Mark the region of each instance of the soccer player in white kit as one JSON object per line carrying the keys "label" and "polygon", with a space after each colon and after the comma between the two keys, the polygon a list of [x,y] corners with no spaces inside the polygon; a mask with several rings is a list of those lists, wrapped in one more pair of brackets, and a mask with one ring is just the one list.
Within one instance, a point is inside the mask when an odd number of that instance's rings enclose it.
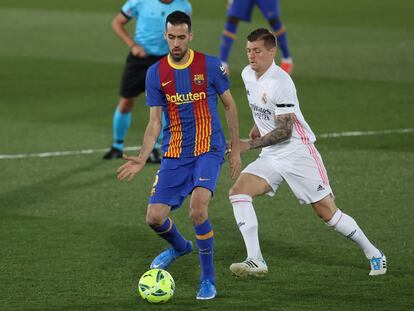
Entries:
{"label": "soccer player in white kit", "polygon": [[294,83],[289,75],[274,63],[277,48],[275,36],[265,28],[255,30],[248,35],[247,50],[249,65],[244,68],[242,76],[255,123],[249,135],[251,139],[240,141],[240,151],[245,152],[252,149],[262,148],[261,156],[244,169],[229,192],[229,198],[232,204],[235,218],[244,240],[247,251],[247,260],[232,264],[229,269],[238,276],[263,276],[269,271],[260,249],[258,234],[258,222],[252,202],[254,197],[266,194],[273,196],[281,183],[285,180],[301,203],[311,204],[316,213],[324,220],[327,225],[356,243],[361,248],[371,265],[370,276],[386,274],[386,256],[370,242],[354,219],[336,207],[326,171],[320,155],[314,145],[315,136],[301,113]]}

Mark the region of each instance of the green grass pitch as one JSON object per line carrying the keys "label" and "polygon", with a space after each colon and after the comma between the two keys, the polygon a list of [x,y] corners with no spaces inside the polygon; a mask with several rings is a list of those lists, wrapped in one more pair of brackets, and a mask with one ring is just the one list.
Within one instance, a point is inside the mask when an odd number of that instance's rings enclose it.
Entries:
{"label": "green grass pitch", "polygon": [[[412,310],[414,306],[414,232],[413,228],[414,108],[414,35],[414,3],[409,1],[363,0],[359,1],[297,0],[280,2],[296,68],[293,76],[304,115],[316,134],[404,129],[409,132],[352,137],[320,138],[316,144],[323,157],[339,207],[354,217],[371,240],[386,252],[389,262],[389,274],[376,278],[368,278],[368,262],[356,246],[324,225],[308,206],[301,206],[285,184],[274,198],[265,197],[254,200],[260,224],[261,247],[269,266],[269,275],[263,279],[238,279],[230,275],[229,264],[245,258],[244,244],[234,220],[227,193],[232,184],[228,164],[224,165],[216,194],[208,212],[215,231],[215,261],[218,297],[212,301],[195,301],[199,275],[197,253],[179,260],[169,269],[176,282],[176,293],[170,302],[162,306],[153,306],[140,299],[136,292],[138,279],[158,252],[167,245],[145,225],[146,202],[157,167],[149,165],[130,183],[117,182],[115,170],[123,161],[101,161],[102,153],[42,158],[0,159],[0,310],[253,310]],[[127,50],[110,29],[110,22],[124,1],[94,0],[1,0],[0,8],[0,155],[6,155],[107,148],[111,142],[112,115],[117,101],[120,76]],[[226,0],[193,0],[194,49],[218,55],[220,33],[224,24]],[[240,25],[238,36],[230,59],[232,92],[238,104],[242,136],[246,137],[253,124],[239,73],[246,63],[244,48],[247,32],[266,23],[256,10],[252,23]],[[133,125],[127,137],[127,146],[140,145],[149,111],[142,96],[133,111]],[[172,217],[184,235],[195,240],[186,202]],[[243,157],[244,166],[258,154],[254,152]]]}

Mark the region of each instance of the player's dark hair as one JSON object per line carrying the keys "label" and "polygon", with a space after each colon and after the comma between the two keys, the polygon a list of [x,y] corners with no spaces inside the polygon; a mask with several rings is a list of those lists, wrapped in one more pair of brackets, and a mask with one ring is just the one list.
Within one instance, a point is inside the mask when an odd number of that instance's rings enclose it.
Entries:
{"label": "player's dark hair", "polygon": [[263,40],[266,48],[269,49],[277,47],[277,43],[275,35],[267,29],[263,28],[259,28],[254,30],[246,37],[249,42],[253,42]]}
{"label": "player's dark hair", "polygon": [[181,11],[175,11],[170,14],[167,17],[165,26],[167,27],[167,24],[170,23],[170,24],[175,26],[178,25],[187,24],[189,32],[191,32],[191,20],[190,16],[185,13]]}

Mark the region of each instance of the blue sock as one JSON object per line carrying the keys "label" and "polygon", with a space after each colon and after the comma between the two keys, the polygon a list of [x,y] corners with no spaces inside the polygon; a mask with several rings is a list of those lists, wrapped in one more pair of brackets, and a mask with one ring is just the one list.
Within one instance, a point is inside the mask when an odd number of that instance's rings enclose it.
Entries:
{"label": "blue sock", "polygon": [[124,142],[126,134],[131,124],[131,112],[125,113],[121,113],[117,106],[115,113],[114,112],[113,124],[113,128],[114,142],[112,146],[118,149],[123,150],[124,146]]}
{"label": "blue sock", "polygon": [[199,257],[201,269],[201,281],[206,279],[210,280],[215,285],[214,265],[213,261],[214,245],[214,235],[210,221],[207,219],[202,225],[194,226],[196,235],[196,239],[199,252]]}
{"label": "blue sock", "polygon": [[160,149],[162,145],[163,137],[163,131],[166,125],[166,121],[164,113],[162,113],[162,128],[158,138],[154,146],[154,148]]}
{"label": "blue sock", "polygon": [[175,250],[180,252],[181,251],[185,250],[188,244],[188,242],[177,229],[171,218],[167,218],[163,225],[159,226],[161,227],[152,228],[158,235],[164,239],[170,244],[172,245]]}
{"label": "blue sock", "polygon": [[272,28],[277,38],[278,45],[281,51],[283,59],[284,58],[289,58],[290,56],[288,45],[287,34],[285,29],[280,21],[277,21],[276,23],[272,25]]}
{"label": "blue sock", "polygon": [[225,30],[223,32],[221,37],[220,54],[220,60],[224,62],[227,62],[232,46],[233,42],[236,38],[237,29],[238,25],[236,24],[230,23],[227,21],[225,26]]}

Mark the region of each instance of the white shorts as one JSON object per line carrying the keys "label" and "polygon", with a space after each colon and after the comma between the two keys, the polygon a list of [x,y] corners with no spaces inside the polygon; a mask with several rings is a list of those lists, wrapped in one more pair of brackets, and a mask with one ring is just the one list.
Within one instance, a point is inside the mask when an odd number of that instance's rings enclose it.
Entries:
{"label": "white shorts", "polygon": [[241,173],[248,173],[264,179],[269,184],[273,191],[266,194],[274,196],[276,191],[280,184],[285,180],[288,184],[294,194],[302,204],[308,204],[316,202],[322,199],[332,193],[328,178],[321,156],[313,144],[299,146],[296,150],[287,156],[281,159],[271,155],[264,154],[245,168]]}

